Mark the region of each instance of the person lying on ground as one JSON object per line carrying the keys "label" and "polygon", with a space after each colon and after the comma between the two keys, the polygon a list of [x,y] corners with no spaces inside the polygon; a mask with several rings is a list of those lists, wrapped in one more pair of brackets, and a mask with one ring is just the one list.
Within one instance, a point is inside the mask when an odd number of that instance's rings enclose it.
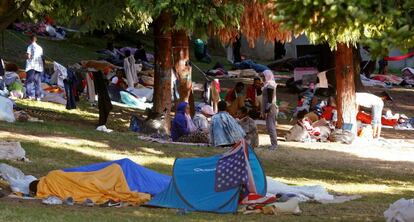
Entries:
{"label": "person lying on ground", "polygon": [[99,53],[101,53],[109,57],[106,59],[105,60],[109,62],[118,66],[122,66],[124,55],[121,51],[114,47],[114,46],[113,42],[108,42],[105,50],[96,51]]}
{"label": "person lying on ground", "polygon": [[258,143],[259,139],[258,138],[257,127],[255,122],[249,115],[248,111],[246,107],[242,107],[239,111],[238,115],[239,121],[239,123],[243,129],[246,135],[245,138],[246,142],[253,148],[257,148],[259,144]]}
{"label": "person lying on ground", "polygon": [[244,105],[245,96],[242,94],[244,89],[244,85],[242,82],[238,82],[235,86],[234,88],[229,91],[228,92],[225,98],[226,103],[227,101],[228,107],[227,109],[230,114],[230,115],[234,116],[236,115],[238,110],[242,107],[244,107],[245,103]]}
{"label": "person lying on ground", "polygon": [[208,119],[212,117],[215,114],[212,107],[209,105],[203,105],[199,112],[196,112],[196,113],[193,119],[194,125],[196,126],[197,130],[206,132],[208,133],[210,128],[210,124]]}
{"label": "person lying on ground", "polygon": [[217,147],[222,146],[229,146],[233,145],[241,140],[245,138],[245,133],[243,129],[239,124],[227,111],[227,103],[224,101],[220,101],[218,104],[218,110],[219,112],[212,117],[210,131],[210,142],[212,145]]}
{"label": "person lying on ground", "polygon": [[178,104],[176,114],[172,121],[171,128],[171,137],[174,142],[198,143],[208,143],[208,133],[200,131],[198,131],[191,118],[190,113],[190,108],[187,102],[182,102]]}
{"label": "person lying on ground", "polygon": [[370,108],[372,113],[372,121],[371,123],[373,127],[373,137],[376,138],[380,138],[382,125],[381,122],[382,113],[384,105],[384,101],[391,100],[392,102],[392,97],[386,92],[381,93],[380,97],[377,96],[369,93],[365,93],[357,92],[356,95],[356,100],[357,110],[359,110],[359,107]]}

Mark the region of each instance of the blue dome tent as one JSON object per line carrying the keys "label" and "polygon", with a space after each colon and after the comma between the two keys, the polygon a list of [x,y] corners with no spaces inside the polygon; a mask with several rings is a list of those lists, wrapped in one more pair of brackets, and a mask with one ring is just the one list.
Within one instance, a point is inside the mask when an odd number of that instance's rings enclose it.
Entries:
{"label": "blue dome tent", "polygon": [[[258,158],[252,149],[243,141],[236,145],[230,152],[223,154],[210,157],[198,158],[182,158],[176,159],[173,168],[173,174],[172,179],[167,188],[155,196],[147,205],[151,206],[180,209],[188,211],[199,211],[219,213],[233,213],[237,211],[239,200],[245,188],[250,191],[265,196],[267,189],[266,176]],[[226,172],[225,174],[215,175],[222,169],[227,170],[231,162],[235,160],[233,157],[237,157],[243,161],[247,160],[245,165],[241,168],[235,169],[236,173],[241,171],[238,169],[246,169],[245,175],[249,174],[249,181],[242,185],[233,186],[221,191],[217,191],[221,184],[216,184],[222,179],[234,180],[232,178],[240,178],[241,174],[237,174],[236,177],[229,177],[233,172]],[[221,176],[223,178],[216,179]],[[224,167],[220,166],[222,163]]]}

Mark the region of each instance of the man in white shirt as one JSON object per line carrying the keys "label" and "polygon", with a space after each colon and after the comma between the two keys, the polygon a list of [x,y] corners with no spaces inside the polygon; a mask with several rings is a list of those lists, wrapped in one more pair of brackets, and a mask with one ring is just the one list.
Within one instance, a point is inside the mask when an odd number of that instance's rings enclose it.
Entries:
{"label": "man in white shirt", "polygon": [[372,110],[372,121],[371,123],[373,127],[373,135],[374,139],[375,137],[379,138],[381,133],[381,126],[382,126],[381,122],[382,112],[384,105],[384,101],[387,100],[392,100],[391,96],[387,93],[383,92],[379,98],[378,96],[368,93],[363,93],[357,92],[356,95],[356,104],[358,107],[361,106],[367,108],[371,108]]}
{"label": "man in white shirt", "polygon": [[[41,85],[41,79],[40,74],[44,71],[43,50],[37,43],[37,37],[33,35],[31,38],[31,44],[28,46],[27,51],[26,69],[25,70],[27,74],[25,85],[26,89],[26,97],[30,99],[35,99],[40,100],[41,93],[40,89]],[[33,89],[33,84],[35,88],[35,95],[32,95]]]}

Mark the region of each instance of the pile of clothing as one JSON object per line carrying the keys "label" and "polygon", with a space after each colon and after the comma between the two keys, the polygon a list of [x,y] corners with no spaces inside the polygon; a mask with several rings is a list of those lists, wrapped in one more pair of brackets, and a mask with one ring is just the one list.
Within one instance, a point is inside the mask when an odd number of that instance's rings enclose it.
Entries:
{"label": "pile of clothing", "polygon": [[35,34],[39,36],[42,36],[58,40],[64,40],[66,36],[66,32],[64,28],[55,25],[50,21],[46,20],[35,24],[31,23],[20,22],[18,23],[14,23],[14,26],[15,30],[22,32],[27,35],[31,35]]}
{"label": "pile of clothing", "polygon": [[403,75],[402,74],[403,82],[400,84],[406,86],[404,85],[414,86],[414,68],[408,67],[405,68],[401,70]]}
{"label": "pile of clothing", "polygon": [[378,74],[372,75],[368,79],[365,75],[361,75],[361,80],[364,86],[377,86],[389,88],[393,86],[399,86],[410,87],[414,86],[414,69],[410,67],[405,68],[401,70],[402,75],[401,77],[389,74],[390,75],[382,75]]}

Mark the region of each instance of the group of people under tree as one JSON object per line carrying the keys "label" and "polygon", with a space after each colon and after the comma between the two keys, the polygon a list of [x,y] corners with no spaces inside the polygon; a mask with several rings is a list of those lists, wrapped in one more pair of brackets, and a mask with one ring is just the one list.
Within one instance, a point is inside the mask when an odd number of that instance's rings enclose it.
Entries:
{"label": "group of people under tree", "polygon": [[[276,119],[278,112],[278,107],[276,104],[276,84],[273,73],[269,70],[266,70],[262,73],[264,78],[264,84],[259,77],[255,78],[253,84],[247,88],[247,97],[243,95],[244,84],[240,82],[232,89],[228,91],[224,100],[218,102],[218,111],[216,114],[210,105],[203,105],[196,110],[197,112],[193,120],[191,119],[188,104],[183,102],[178,105],[176,115],[172,121],[171,134],[173,141],[187,142],[206,143],[216,146],[229,146],[244,138],[249,142],[252,147],[258,147],[258,134],[256,124],[254,120],[261,116],[266,122],[266,128],[269,134],[271,143],[270,149],[277,149]],[[208,117],[212,117],[209,124]]]}

